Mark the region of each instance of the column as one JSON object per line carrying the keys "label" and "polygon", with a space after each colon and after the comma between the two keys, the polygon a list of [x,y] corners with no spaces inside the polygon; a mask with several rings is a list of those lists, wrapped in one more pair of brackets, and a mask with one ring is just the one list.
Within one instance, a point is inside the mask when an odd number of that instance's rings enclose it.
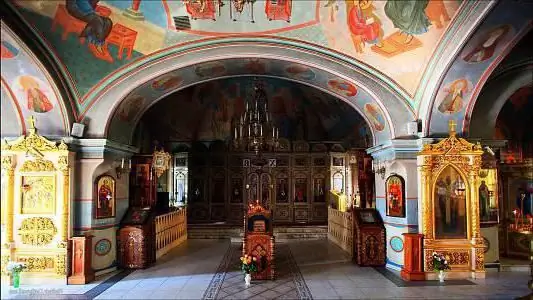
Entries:
{"label": "column", "polygon": [[141,21],[145,19],[143,13],[139,10],[141,2],[141,0],[132,0],[132,6],[124,11],[124,16],[126,16],[134,20]]}
{"label": "column", "polygon": [[[6,232],[5,241],[2,241],[1,262],[1,270],[4,271],[8,261],[11,261],[13,256],[12,250],[13,240],[14,202],[14,175],[13,156],[2,156],[1,165],[2,169],[5,173],[6,186],[5,201],[6,206],[5,211],[0,212],[3,214],[5,213],[5,220]],[[7,277],[3,277],[2,281],[7,280]],[[2,271],[2,276],[5,275]]]}

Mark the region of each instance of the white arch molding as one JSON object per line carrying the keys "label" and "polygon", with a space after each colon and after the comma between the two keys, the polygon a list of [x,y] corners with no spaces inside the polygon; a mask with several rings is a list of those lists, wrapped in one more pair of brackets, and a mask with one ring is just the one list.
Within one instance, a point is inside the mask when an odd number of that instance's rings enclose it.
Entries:
{"label": "white arch molding", "polygon": [[[165,74],[212,60],[238,60],[254,58],[283,61],[289,63],[297,63],[314,69],[334,77],[339,77],[355,84],[358,88],[366,91],[383,112],[387,127],[390,131],[386,138],[382,137],[375,141],[376,146],[396,137],[407,135],[407,123],[414,119],[414,113],[406,100],[383,81],[369,73],[332,57],[311,51],[272,44],[241,43],[222,43],[184,53],[175,53],[147,62],[142,66],[109,82],[89,105],[87,112],[81,116],[80,120],[88,123],[87,132],[87,137],[96,138],[106,138],[117,141],[124,138],[125,132],[118,133],[114,131],[112,121],[114,115],[120,104],[127,96],[146,83]],[[307,82],[300,82],[334,95],[354,107],[358,105],[317,85]],[[208,80],[198,80],[165,93],[167,95],[192,85],[207,81]],[[130,132],[125,134],[131,138],[135,129],[133,125]],[[243,74],[239,76],[260,76],[261,74]],[[224,78],[224,75],[207,79],[213,80]],[[288,76],[282,79],[298,81]],[[153,104],[160,99],[150,99]],[[140,109],[144,112],[148,107]],[[362,112],[361,106],[357,111]],[[372,135],[377,136],[375,131]]]}

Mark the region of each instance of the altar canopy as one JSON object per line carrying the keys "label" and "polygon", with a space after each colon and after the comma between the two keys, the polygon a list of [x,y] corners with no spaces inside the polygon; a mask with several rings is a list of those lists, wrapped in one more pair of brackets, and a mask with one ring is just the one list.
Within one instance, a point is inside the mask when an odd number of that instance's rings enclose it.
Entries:
{"label": "altar canopy", "polygon": [[436,274],[433,270],[432,252],[444,254],[450,262],[451,268],[449,272],[451,278],[484,278],[485,274],[484,265],[484,245],[480,230],[478,191],[481,184],[479,173],[481,166],[481,156],[483,152],[480,144],[473,144],[461,138],[456,137],[454,121],[450,121],[449,137],[435,144],[425,145],[422,151],[418,155],[418,165],[421,184],[419,191],[422,202],[422,232],[424,236],[424,270],[426,274],[426,279],[435,279]]}

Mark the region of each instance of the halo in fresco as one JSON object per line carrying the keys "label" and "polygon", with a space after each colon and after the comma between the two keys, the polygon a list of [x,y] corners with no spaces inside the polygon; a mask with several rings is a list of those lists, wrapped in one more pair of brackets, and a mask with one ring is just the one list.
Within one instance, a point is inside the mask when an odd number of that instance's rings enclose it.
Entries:
{"label": "halo in fresco", "polygon": [[364,107],[364,113],[367,118],[368,118],[372,126],[376,131],[380,132],[384,130],[385,126],[385,120],[382,112],[380,108],[376,105],[371,103],[367,103]]}
{"label": "halo in fresco", "polygon": [[285,70],[286,74],[290,77],[295,79],[306,80],[313,80],[316,76],[316,74],[309,67],[298,64],[290,64]]}
{"label": "halo in fresco", "polygon": [[132,95],[122,102],[121,108],[119,110],[118,117],[121,121],[126,122],[131,122],[140,110],[144,101],[145,101],[145,98],[139,95]]}
{"label": "halo in fresco", "polygon": [[51,111],[54,107],[51,99],[54,99],[53,94],[48,84],[33,76],[29,75],[23,75],[16,78],[13,84],[13,89],[20,103],[25,106],[29,110],[38,113],[46,113]]}
{"label": "halo in fresco", "polygon": [[220,76],[226,74],[227,69],[226,68],[224,64],[219,62],[207,62],[196,67],[195,72],[198,77],[205,78]]}
{"label": "halo in fresco", "polygon": [[19,53],[19,49],[7,41],[2,40],[1,42],[0,51],[0,55],[1,59],[11,59],[16,57]]}
{"label": "halo in fresco", "polygon": [[171,89],[173,89],[177,88],[182,84],[183,80],[181,77],[175,74],[166,74],[159,77],[152,82],[151,86],[154,90],[162,92],[165,92]]}
{"label": "halo in fresco", "polygon": [[341,79],[333,79],[328,81],[328,88],[332,91],[343,96],[350,97],[354,97],[357,93],[357,88],[351,83],[345,80]]}
{"label": "halo in fresco", "polygon": [[509,32],[512,26],[505,24],[507,25],[501,25],[488,31],[478,42],[474,48],[466,53],[466,55],[462,57],[464,61],[470,63],[478,63],[483,62],[493,57],[499,44],[506,36]]}
{"label": "halo in fresco", "polygon": [[472,83],[465,78],[460,78],[455,80],[448,85],[443,89],[443,95],[438,107],[439,111],[444,114],[454,114],[461,111],[468,99],[465,100],[466,96],[472,91]]}

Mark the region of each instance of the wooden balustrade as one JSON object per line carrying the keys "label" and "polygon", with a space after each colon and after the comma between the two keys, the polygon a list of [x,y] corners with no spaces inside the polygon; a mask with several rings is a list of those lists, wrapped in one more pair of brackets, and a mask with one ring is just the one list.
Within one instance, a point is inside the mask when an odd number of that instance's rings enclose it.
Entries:
{"label": "wooden balustrade", "polygon": [[163,215],[157,216],[155,220],[156,240],[156,260],[178,245],[187,240],[187,212],[185,207],[180,209]]}
{"label": "wooden balustrade", "polygon": [[354,252],[354,244],[353,217],[352,212],[343,212],[330,207],[328,210],[328,239],[345,251],[353,258]]}

